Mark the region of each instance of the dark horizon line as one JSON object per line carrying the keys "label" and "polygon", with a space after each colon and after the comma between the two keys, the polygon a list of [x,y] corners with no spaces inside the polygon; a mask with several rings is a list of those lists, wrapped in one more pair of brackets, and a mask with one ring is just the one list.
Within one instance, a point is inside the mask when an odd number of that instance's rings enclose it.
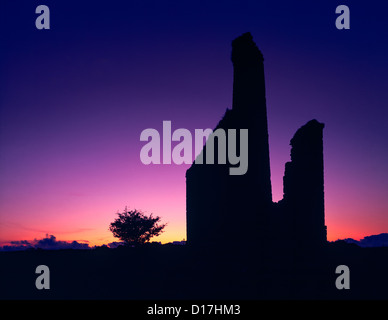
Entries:
{"label": "dark horizon line", "polygon": [[[24,251],[28,250],[32,251],[39,250],[49,251],[72,250],[84,250],[107,249],[116,249],[119,247],[129,248],[134,246],[125,245],[125,243],[120,241],[111,242],[106,244],[90,246],[89,243],[80,243],[75,240],[63,241],[60,240],[54,243],[53,247],[41,247],[36,244],[34,245],[30,244],[27,240],[18,240],[16,241],[10,241],[4,243],[11,243],[11,245],[6,245],[0,246],[0,252],[9,252]],[[361,240],[356,240],[352,238],[344,238],[331,241],[327,240],[327,244],[339,244],[343,242],[349,245],[355,245],[361,248],[379,248],[388,247],[388,233],[379,233],[381,234],[369,235],[359,239]],[[151,241],[139,246],[140,247],[152,245],[155,246],[185,246],[186,240],[176,240],[163,243],[160,241]],[[70,246],[75,242],[77,244],[73,247]],[[12,244],[12,242],[17,242],[21,244]],[[49,239],[51,238],[43,238],[40,240]],[[112,243],[112,247],[108,246]]]}

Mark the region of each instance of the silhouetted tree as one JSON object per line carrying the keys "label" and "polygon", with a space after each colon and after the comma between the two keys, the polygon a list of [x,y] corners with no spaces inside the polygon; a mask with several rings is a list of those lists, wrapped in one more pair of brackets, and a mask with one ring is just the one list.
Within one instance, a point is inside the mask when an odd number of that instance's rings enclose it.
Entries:
{"label": "silhouetted tree", "polygon": [[167,224],[159,224],[161,218],[157,216],[153,218],[153,215],[147,216],[141,212],[135,209],[129,212],[126,207],[123,213],[117,213],[118,217],[115,221],[110,224],[109,230],[113,233],[114,237],[118,238],[124,242],[129,245],[140,245],[145,243],[149,241],[151,237],[157,236],[162,233],[164,228]]}

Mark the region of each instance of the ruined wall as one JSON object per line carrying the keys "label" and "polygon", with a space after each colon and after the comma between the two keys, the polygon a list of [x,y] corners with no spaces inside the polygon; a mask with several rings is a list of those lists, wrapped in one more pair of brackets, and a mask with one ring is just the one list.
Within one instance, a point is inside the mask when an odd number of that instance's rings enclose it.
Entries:
{"label": "ruined wall", "polygon": [[311,120],[296,132],[290,143],[292,147],[291,152],[291,162],[287,162],[285,166],[285,174],[283,179],[284,187],[283,210],[287,220],[291,222],[290,225],[296,247],[305,247],[318,246],[326,243],[326,230],[324,218],[324,178],[323,155],[323,132],[324,124],[320,123],[316,120]]}
{"label": "ruined wall", "polygon": [[[186,172],[187,243],[192,246],[211,248],[249,247],[248,250],[264,248],[264,255],[271,251],[274,257],[289,249],[316,248],[326,243],[326,230],[324,218],[323,141],[322,137],[324,125],[315,120],[311,120],[297,131],[291,141],[291,161],[286,163],[284,179],[284,199],[274,205],[272,200],[265,90],[263,56],[255,44],[250,34],[246,33],[232,42],[232,60],[234,69],[233,84],[233,104],[231,110],[227,110],[215,129],[248,129],[248,172],[244,175],[229,175],[229,169],[231,165],[227,160],[225,164],[193,164]],[[206,159],[206,146],[202,156]]]}

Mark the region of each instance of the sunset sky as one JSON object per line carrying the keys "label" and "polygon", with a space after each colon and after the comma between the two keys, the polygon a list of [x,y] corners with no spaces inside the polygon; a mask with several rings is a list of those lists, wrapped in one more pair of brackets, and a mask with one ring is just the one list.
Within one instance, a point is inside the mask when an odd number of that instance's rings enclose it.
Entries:
{"label": "sunset sky", "polygon": [[[108,229],[117,212],[127,206],[160,216],[168,225],[162,235],[154,240],[168,242],[186,238],[185,175],[188,165],[144,165],[140,160],[140,132],[149,127],[162,132],[162,120],[172,121],[172,129],[214,128],[232,102],[233,68],[230,60],[232,40],[248,30],[264,56],[273,201],[282,199],[284,165],[290,158],[290,140],[297,129],[313,118],[324,123],[325,215],[329,241],[349,237],[356,239],[388,231],[388,123],[387,38],[386,5],[383,0],[372,6],[363,1],[349,1],[351,30],[337,30],[335,25],[337,1],[319,1],[315,4],[291,1],[226,1],[211,4],[207,1],[111,1],[104,4],[80,4],[76,1],[6,1],[1,10],[0,28],[0,245],[17,240],[30,240],[52,234],[60,240],[86,242],[94,246],[116,241]],[[50,9],[51,30],[35,29],[35,7],[45,3]]]}

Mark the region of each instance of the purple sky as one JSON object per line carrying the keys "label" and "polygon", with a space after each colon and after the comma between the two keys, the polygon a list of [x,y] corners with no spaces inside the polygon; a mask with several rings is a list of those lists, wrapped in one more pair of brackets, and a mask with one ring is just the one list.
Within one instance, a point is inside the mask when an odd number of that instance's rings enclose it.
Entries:
{"label": "purple sky", "polygon": [[160,216],[169,225],[159,240],[165,242],[185,238],[185,172],[187,165],[142,165],[138,155],[144,143],[139,141],[141,131],[147,128],[162,130],[162,120],[172,120],[172,129],[214,128],[232,101],[232,85],[231,40],[249,30],[264,56],[267,100],[272,184],[274,201],[281,200],[284,163],[289,160],[290,140],[297,129],[313,118],[325,123],[324,136],[326,221],[329,240],[351,237],[359,239],[367,235],[388,232],[388,158],[387,65],[388,47],[385,40],[388,30],[382,0],[377,9],[360,2],[351,2],[351,30],[335,29],[335,1],[321,1],[317,4],[278,3],[247,1],[222,2],[218,5],[205,2],[135,2],[113,1],[108,5],[80,5],[73,1],[45,1],[51,11],[51,30],[35,30],[35,7],[40,3],[22,1],[23,6],[7,0],[1,21],[3,50],[0,56],[0,210],[0,242],[38,238],[49,232],[61,240],[83,240],[95,244],[109,243],[114,240],[107,228],[117,212],[127,206]]}

